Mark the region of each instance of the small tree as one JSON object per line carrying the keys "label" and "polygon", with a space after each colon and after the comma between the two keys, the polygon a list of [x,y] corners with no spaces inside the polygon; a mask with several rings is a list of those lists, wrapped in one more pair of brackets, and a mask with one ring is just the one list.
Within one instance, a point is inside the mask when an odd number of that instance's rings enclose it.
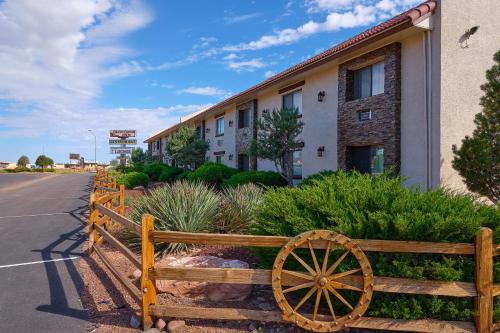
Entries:
{"label": "small tree", "polygon": [[54,164],[54,161],[50,158],[44,155],[39,155],[41,156],[38,156],[35,163],[38,167],[42,167],[42,168],[44,171],[46,167],[51,166]]}
{"label": "small tree", "polygon": [[20,167],[26,167],[26,165],[30,164],[30,160],[29,159],[26,155],[22,155],[18,160],[17,162],[17,166]]}
{"label": "small tree", "polygon": [[144,163],[145,159],[146,159],[146,155],[142,148],[140,147],[135,147],[137,148],[133,148],[131,154],[131,159],[132,163],[136,164],[139,163]]}
{"label": "small tree", "polygon": [[205,159],[206,151],[208,150],[209,146],[208,142],[199,137],[195,128],[194,127],[184,126],[175,133],[172,136],[166,145],[166,150],[168,154],[178,165],[183,167],[184,170],[195,167],[203,163]]}
{"label": "small tree", "polygon": [[462,140],[462,144],[459,150],[454,144],[452,149],[455,156],[452,165],[464,179],[465,183],[469,190],[480,194],[487,197],[494,203],[500,202],[500,50],[494,56],[495,65],[486,72],[487,83],[480,86],[484,93],[480,101],[483,111],[476,115],[474,121],[476,128],[471,137],[467,136]]}
{"label": "small tree", "polygon": [[302,146],[302,142],[298,140],[298,136],[302,131],[304,124],[300,121],[298,109],[280,108],[275,108],[270,112],[264,113],[261,119],[257,119],[257,128],[258,130],[257,139],[252,141],[250,148],[250,154],[254,156],[273,161],[277,170],[287,182],[288,186],[293,186],[293,152]]}

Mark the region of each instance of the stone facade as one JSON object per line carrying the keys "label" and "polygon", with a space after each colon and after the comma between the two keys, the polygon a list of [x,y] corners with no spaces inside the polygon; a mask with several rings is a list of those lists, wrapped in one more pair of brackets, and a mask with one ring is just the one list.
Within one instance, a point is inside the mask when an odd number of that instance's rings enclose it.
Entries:
{"label": "stone facade", "polygon": [[[346,154],[347,148],[351,146],[380,146],[384,148],[384,169],[399,173],[401,161],[400,135],[401,119],[401,44],[394,43],[356,58],[340,65],[339,70],[338,101],[338,148],[337,152],[339,168],[347,168]],[[384,61],[385,70],[384,85],[384,93],[360,99],[353,100],[353,69],[358,69],[379,61]],[[371,111],[371,120],[359,121],[358,115],[359,111]]]}
{"label": "stone facade", "polygon": [[[235,150],[236,155],[235,156],[236,160],[239,154],[247,154],[251,142],[256,136],[256,123],[255,121],[257,113],[257,100],[256,99],[247,102],[236,107],[235,131],[236,135]],[[249,110],[250,114],[250,119],[249,126],[245,128],[238,128],[238,119],[240,110]],[[250,169],[255,170],[257,169],[257,159],[253,157],[250,161]]]}

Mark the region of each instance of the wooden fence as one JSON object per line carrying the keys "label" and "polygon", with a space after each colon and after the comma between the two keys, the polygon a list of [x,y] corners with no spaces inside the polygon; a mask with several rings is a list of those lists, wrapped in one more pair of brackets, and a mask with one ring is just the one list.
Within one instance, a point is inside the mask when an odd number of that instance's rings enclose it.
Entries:
{"label": "wooden fence", "polygon": [[[141,306],[144,329],[151,327],[155,317],[221,320],[254,320],[264,322],[290,322],[312,331],[321,332],[331,332],[348,327],[415,332],[492,332],[500,329],[500,325],[493,323],[493,297],[500,294],[500,284],[493,284],[493,258],[500,253],[500,245],[493,244],[493,232],[487,228],[481,228],[474,243],[446,243],[353,239],[329,231],[319,230],[311,231],[293,238],[284,237],[222,234],[188,233],[155,230],[153,215],[143,215],[140,227],[123,216],[123,188],[117,190],[115,181],[98,172],[96,179],[96,191],[91,198],[90,232],[89,236],[91,247]],[[235,308],[207,308],[157,304],[156,280],[173,280],[215,283],[270,285],[280,311],[265,311]],[[272,269],[212,268],[175,267],[161,266],[154,263],[154,244],[163,242],[203,245],[222,245],[281,248]],[[449,282],[373,276],[370,264],[364,252],[381,252],[456,255],[474,256],[475,264],[475,282]],[[476,312],[475,322],[432,320],[402,320],[362,316],[369,306],[373,292],[473,298]],[[99,247],[101,240],[106,240],[117,248],[137,267],[142,270],[140,291],[116,270]],[[106,230],[105,225],[110,220],[118,222],[142,236],[142,261],[138,261],[133,254]],[[344,272],[334,272],[346,255],[352,255],[359,264],[359,268]],[[359,300],[354,307],[335,290],[346,289],[359,292]],[[300,289],[309,290],[296,306],[292,307],[287,295]],[[336,296],[337,304],[344,304],[350,311],[340,316],[334,312],[330,295]],[[301,264],[303,270],[295,271],[284,269],[284,263],[290,258]],[[301,313],[300,308],[315,293],[313,313]],[[329,267],[329,256],[334,248],[346,251]],[[330,309],[330,315],[319,314],[318,309],[322,296]],[[310,249],[309,263],[298,255],[298,249]],[[324,251],[322,266],[317,258],[317,250]],[[113,208],[111,202],[120,197],[120,206]]]}

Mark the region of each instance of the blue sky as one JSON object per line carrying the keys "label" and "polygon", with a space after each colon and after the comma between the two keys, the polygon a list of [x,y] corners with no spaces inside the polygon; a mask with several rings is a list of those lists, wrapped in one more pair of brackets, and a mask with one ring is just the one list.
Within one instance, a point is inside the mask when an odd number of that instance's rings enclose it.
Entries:
{"label": "blue sky", "polygon": [[0,161],[16,161],[21,154],[27,154],[32,161],[43,152],[58,162],[66,162],[71,151],[93,160],[93,138],[87,130],[92,129],[97,135],[98,161],[112,160],[107,142],[109,129],[137,129],[140,143],[152,133],[175,124],[179,117],[209,106],[274,74],[314,55],[420,2],[415,0],[310,0],[212,1],[170,0],[166,1],[104,0],[0,0],[0,123]]}

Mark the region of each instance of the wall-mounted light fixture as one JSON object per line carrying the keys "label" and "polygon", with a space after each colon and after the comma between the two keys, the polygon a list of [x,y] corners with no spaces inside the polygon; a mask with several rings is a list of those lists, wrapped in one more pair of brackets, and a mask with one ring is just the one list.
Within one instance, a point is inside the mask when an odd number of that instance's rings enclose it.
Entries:
{"label": "wall-mounted light fixture", "polygon": [[319,148],[318,146],[317,152],[317,156],[319,157],[323,157],[324,151],[325,151],[325,147],[324,146],[320,146]]}
{"label": "wall-mounted light fixture", "polygon": [[325,91],[320,91],[318,94],[318,102],[323,102],[325,98],[326,95]]}
{"label": "wall-mounted light fixture", "polygon": [[262,114],[266,114],[270,111],[268,109],[264,109],[262,112]]}
{"label": "wall-mounted light fixture", "polygon": [[477,32],[479,28],[479,26],[474,26],[467,30],[466,30],[464,34],[460,37],[459,42],[461,47],[463,48],[467,48],[469,47],[468,42],[471,36]]}
{"label": "wall-mounted light fixture", "polygon": [[206,133],[210,133],[210,128],[207,127],[205,130]]}
{"label": "wall-mounted light fixture", "polygon": [[229,128],[230,127],[233,127],[233,120],[230,120],[228,123]]}
{"label": "wall-mounted light fixture", "polygon": [[228,159],[232,161],[234,156],[235,155],[231,154],[228,156],[230,158]]}

